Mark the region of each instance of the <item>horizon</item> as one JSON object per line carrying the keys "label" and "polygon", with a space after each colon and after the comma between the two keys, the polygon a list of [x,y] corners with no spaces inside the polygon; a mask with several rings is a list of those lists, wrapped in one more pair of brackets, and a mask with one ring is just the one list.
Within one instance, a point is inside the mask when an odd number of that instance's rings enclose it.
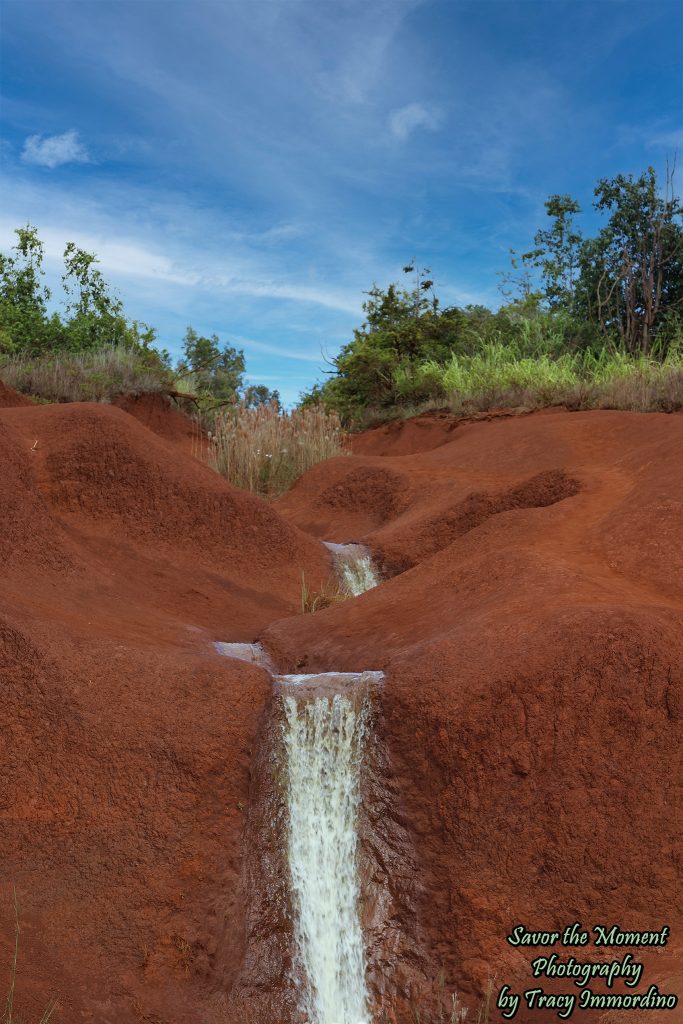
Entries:
{"label": "horizon", "polygon": [[67,240],[98,254],[101,270],[123,300],[127,316],[158,328],[158,343],[177,358],[187,325],[245,350],[249,381],[278,388],[288,406],[317,379],[362,319],[363,292],[402,278],[401,267],[413,258],[429,266],[444,303],[500,305],[497,274],[509,268],[508,249],[528,249],[545,218],[543,204],[550,193],[569,193],[580,201],[588,230],[598,222],[590,206],[596,179],[663,167],[683,141],[680,95],[682,8],[666,0],[651,4],[645,25],[633,0],[469,2],[351,2],[322,6],[305,0],[252,4],[99,2],[2,0],[2,151],[0,237],[3,251],[14,242],[13,229],[30,221],[46,244],[49,276],[53,284]]}

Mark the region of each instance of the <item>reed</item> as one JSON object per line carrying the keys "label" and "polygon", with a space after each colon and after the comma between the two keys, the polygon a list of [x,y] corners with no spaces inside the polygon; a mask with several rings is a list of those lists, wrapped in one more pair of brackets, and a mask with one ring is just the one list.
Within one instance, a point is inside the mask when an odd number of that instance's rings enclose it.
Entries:
{"label": "reed", "polygon": [[327,413],[316,406],[287,412],[281,411],[276,403],[272,403],[255,408],[248,408],[243,405],[228,408],[216,414],[206,439],[202,441],[200,455],[218,472],[236,486],[270,497],[275,497],[287,490],[296,479],[318,462],[332,457],[346,454],[345,436],[336,413]]}

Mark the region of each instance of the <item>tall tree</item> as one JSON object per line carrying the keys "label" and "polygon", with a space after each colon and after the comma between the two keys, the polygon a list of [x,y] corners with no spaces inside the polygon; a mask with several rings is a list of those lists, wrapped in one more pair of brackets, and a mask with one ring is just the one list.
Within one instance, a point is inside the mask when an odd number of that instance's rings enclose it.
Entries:
{"label": "tall tree", "polygon": [[43,283],[44,273],[43,269],[44,247],[38,236],[37,229],[29,224],[16,230],[17,242],[9,254],[0,253],[0,351],[24,351],[37,352],[46,347],[49,323],[47,307],[51,297],[50,291]]}
{"label": "tall tree", "polygon": [[569,195],[554,194],[544,203],[547,214],[552,220],[550,228],[539,230],[534,237],[535,249],[523,255],[523,261],[540,269],[544,287],[544,296],[551,309],[568,308],[572,301],[578,268],[580,247],[582,239],[574,224],[574,216],[580,212],[580,204]]}
{"label": "tall tree", "polygon": [[245,370],[245,360],[243,351],[228,345],[221,347],[219,338],[215,333],[209,337],[200,336],[190,325],[187,329],[183,343],[184,360],[178,366],[178,370],[192,373],[198,391],[220,403],[235,401],[242,387]]}
{"label": "tall tree", "polygon": [[668,173],[664,194],[659,191],[655,170],[651,167],[638,177],[619,175],[612,179],[601,179],[595,190],[595,209],[609,213],[609,220],[594,239],[589,240],[581,246],[577,299],[583,312],[598,322],[604,334],[617,332],[625,347],[632,353],[649,353],[667,317],[680,315],[683,298],[683,209],[673,191],[673,171]]}

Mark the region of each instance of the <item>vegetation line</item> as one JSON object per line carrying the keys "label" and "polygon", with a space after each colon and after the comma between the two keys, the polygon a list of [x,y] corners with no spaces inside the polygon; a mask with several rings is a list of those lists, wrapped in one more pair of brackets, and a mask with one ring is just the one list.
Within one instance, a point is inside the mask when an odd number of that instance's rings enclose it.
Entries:
{"label": "vegetation line", "polygon": [[573,408],[606,408],[670,411],[683,408],[683,209],[673,190],[673,170],[660,190],[653,168],[640,175],[600,179],[594,191],[594,209],[607,220],[594,237],[584,237],[576,223],[581,207],[570,195],[552,195],[545,204],[550,225],[536,232],[533,249],[520,255],[512,252],[511,269],[500,276],[504,303],[497,312],[475,305],[441,307],[430,270],[412,263],[403,268],[412,285],[407,289],[391,283],[385,290],[373,285],[364,304],[365,321],[333,362],[333,373],[305,396],[302,403],[336,411],[344,423],[358,427],[428,407],[445,406],[458,413],[502,406],[541,407],[561,403]]}

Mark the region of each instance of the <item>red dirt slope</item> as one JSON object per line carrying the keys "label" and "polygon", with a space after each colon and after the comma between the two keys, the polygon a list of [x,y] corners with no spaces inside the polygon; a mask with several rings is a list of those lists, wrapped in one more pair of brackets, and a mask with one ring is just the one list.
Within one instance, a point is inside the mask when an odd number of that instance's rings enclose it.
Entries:
{"label": "red dirt slope", "polygon": [[151,431],[180,447],[189,454],[195,454],[199,446],[200,434],[198,427],[173,404],[172,399],[161,393],[149,393],[138,395],[124,395],[114,400],[113,404],[136,418]]}
{"label": "red dirt slope", "polygon": [[30,399],[8,387],[1,379],[0,381],[0,408],[4,408],[25,406],[33,404]]}
{"label": "red dirt slope", "polygon": [[[408,904],[394,886],[375,902],[412,906],[414,950],[393,973],[425,991],[443,963],[447,983],[476,1001],[488,976],[529,978],[528,958],[504,942],[513,924],[553,927],[579,920],[586,926],[605,921],[650,930],[669,924],[679,950],[683,945],[683,917],[676,895],[681,877],[683,685],[683,416],[591,412],[531,416],[444,427],[445,443],[411,455],[354,456],[317,467],[278,504],[288,519],[339,541],[364,541],[391,570],[408,568],[360,597],[319,613],[270,626],[262,638],[283,668],[303,671],[385,669],[388,676],[378,710],[376,736],[387,752],[387,765],[367,784],[384,801],[386,829],[405,836],[377,877],[405,878]],[[389,921],[370,958],[377,987],[392,934]],[[370,481],[392,501],[380,502],[381,516],[366,504]],[[400,1021],[411,1019],[399,987],[390,999]],[[679,972],[681,961],[668,959],[669,974]],[[536,1015],[522,1012],[517,1019],[534,1022]]]}
{"label": "red dirt slope", "polygon": [[297,612],[302,569],[313,586],[329,573],[329,555],[318,543],[284,521],[266,503],[235,488],[120,409],[89,404],[6,409],[0,413],[0,753],[2,828],[0,832],[0,965],[10,965],[13,921],[12,886],[16,886],[22,928],[15,1010],[25,1020],[37,1020],[50,995],[60,998],[57,1022],[226,1021],[226,997],[242,958],[244,898],[241,893],[242,825],[248,804],[251,747],[270,695],[270,679],[263,671],[216,656],[212,640],[251,640],[268,621]]}
{"label": "red dirt slope", "polygon": [[[22,925],[16,1008],[32,1020],[53,993],[68,1024],[298,1024],[277,767],[278,709],[265,671],[214,655],[211,640],[263,640],[284,670],[385,669],[368,741],[361,816],[363,911],[372,1003],[390,1024],[413,1024],[417,1006],[428,1021],[438,976],[474,1009],[490,974],[516,987],[529,980],[529,955],[513,949],[504,938],[517,923],[546,929],[577,921],[651,930],[669,924],[673,941],[647,969],[664,990],[682,992],[683,915],[676,897],[681,875],[681,754],[683,744],[683,417],[602,412],[546,414],[465,422],[439,417],[372,432],[354,443],[357,453],[315,467],[273,507],[235,489],[121,408],[73,405],[0,411],[0,724],[3,729],[0,852],[0,964],[12,958],[11,884],[17,885]],[[329,570],[330,558],[314,538],[369,543],[388,576],[378,588],[314,615],[298,615],[301,569],[314,589]],[[519,1011],[518,1024],[544,1024],[542,1015]]]}

